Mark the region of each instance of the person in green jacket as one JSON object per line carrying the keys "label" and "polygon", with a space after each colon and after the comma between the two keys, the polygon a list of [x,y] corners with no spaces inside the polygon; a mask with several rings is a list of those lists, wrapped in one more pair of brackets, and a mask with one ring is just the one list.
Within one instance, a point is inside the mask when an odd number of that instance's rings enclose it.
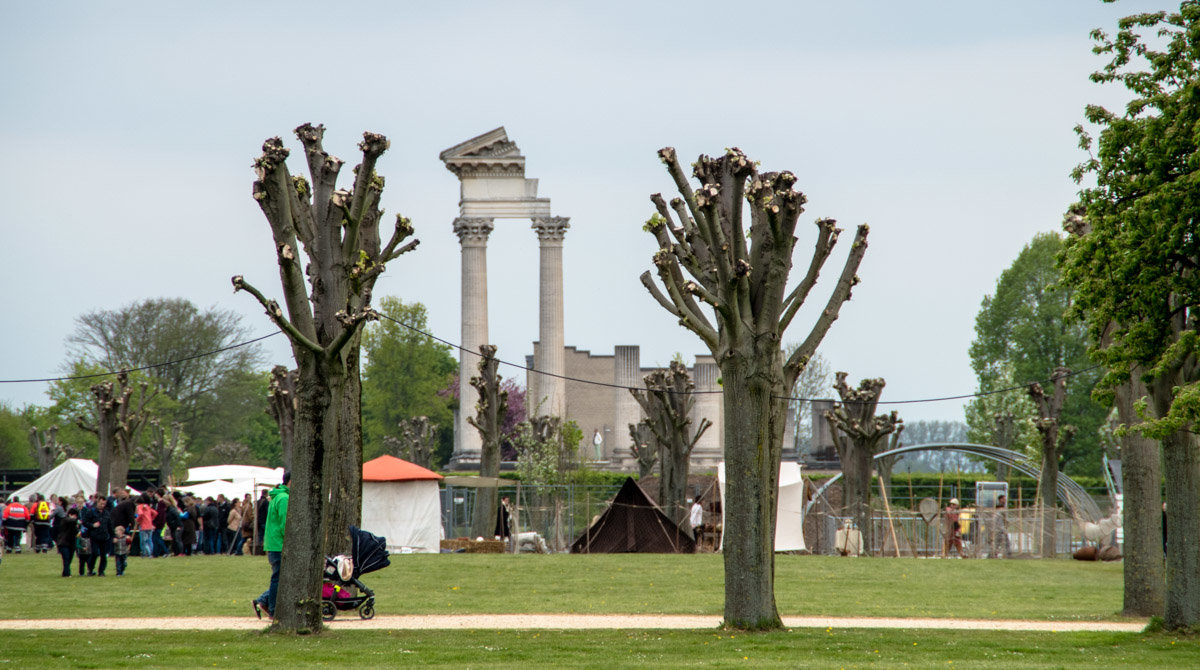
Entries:
{"label": "person in green jacket", "polygon": [[264,547],[271,569],[271,575],[268,589],[252,602],[255,613],[261,619],[264,608],[270,617],[274,617],[283,547],[289,494],[290,472],[285,471],[282,478],[282,483],[267,493],[270,498],[264,535]]}

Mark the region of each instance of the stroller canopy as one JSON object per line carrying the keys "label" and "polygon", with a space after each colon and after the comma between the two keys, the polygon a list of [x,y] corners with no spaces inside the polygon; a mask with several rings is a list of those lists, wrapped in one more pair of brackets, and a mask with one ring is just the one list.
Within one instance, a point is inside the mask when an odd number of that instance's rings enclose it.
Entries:
{"label": "stroller canopy", "polygon": [[352,525],[349,527],[352,545],[352,556],[354,567],[354,578],[390,566],[390,561],[385,538],[380,537]]}

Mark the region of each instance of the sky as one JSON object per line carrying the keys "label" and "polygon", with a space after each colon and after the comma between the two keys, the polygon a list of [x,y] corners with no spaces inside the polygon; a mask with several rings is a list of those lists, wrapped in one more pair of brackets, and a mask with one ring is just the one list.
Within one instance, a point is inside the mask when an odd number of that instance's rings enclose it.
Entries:
{"label": "sky", "polygon": [[[292,2],[100,2],[6,3],[0,27],[0,307],[0,381],[61,375],[68,356],[65,341],[80,314],[156,297],[179,297],[240,314],[255,336],[275,330],[251,296],[233,293],[229,278],[238,274],[271,296],[280,297],[269,227],[251,196],[252,164],[264,139],[280,135],[293,150],[292,171],[303,172],[292,129],[306,121],[326,125],[325,150],[355,165],[362,131],[383,132],[392,142],[376,170],[388,180],[381,206],[411,218],[421,247],[389,265],[374,293],[423,302],[433,334],[457,343],[460,330],[459,244],[450,227],[458,211],[458,181],[438,160],[439,151],[503,125],[555,215],[571,217],[564,247],[565,342],[596,354],[611,354],[615,345],[640,344],[643,367],[706,353],[704,345],[656,304],[638,281],[656,246],[641,226],[653,212],[648,195],[674,188],[655,151],[673,145],[685,161],[737,145],[764,170],[791,170],[809,201],[797,233],[796,266],[807,266],[818,218],[831,217],[846,231],[810,301],[784,338],[802,341],[841,267],[855,226],[872,227],[858,286],[819,350],[835,370],[887,380],[884,402],[968,394],[977,388],[967,355],[980,302],[1034,234],[1058,229],[1079,188],[1068,174],[1085,157],[1073,131],[1087,104],[1120,105],[1120,90],[1087,79],[1104,61],[1091,52],[1091,29],[1113,30],[1118,16],[1167,7],[1144,1],[1016,0],[1000,3],[858,1],[728,2]],[[490,334],[502,360],[523,362],[538,334],[537,238],[526,220],[497,220],[488,249]],[[905,420],[960,420],[963,400],[898,405]],[[0,383],[0,401],[15,407],[48,403],[45,383]],[[280,335],[265,341],[271,365],[291,360],[286,340]]]}

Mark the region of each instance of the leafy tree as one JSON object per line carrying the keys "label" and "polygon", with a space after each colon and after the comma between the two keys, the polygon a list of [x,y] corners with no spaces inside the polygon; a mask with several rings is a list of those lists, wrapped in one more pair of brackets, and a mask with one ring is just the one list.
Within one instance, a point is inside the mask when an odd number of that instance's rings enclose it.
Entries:
{"label": "leafy tree", "polygon": [[[1079,373],[1069,377],[1062,423],[1078,428],[1078,436],[1059,453],[1059,468],[1071,474],[1100,475],[1101,448],[1097,431],[1107,416],[1108,408],[1092,399],[1090,394],[1100,375],[1088,357],[1088,333],[1085,325],[1065,316],[1073,300],[1073,288],[1061,284],[1056,258],[1063,248],[1063,240],[1057,232],[1038,233],[999,278],[993,294],[985,296],[976,319],[975,337],[969,349],[972,366],[978,379],[980,392],[988,393],[1012,386],[1047,381],[1057,367],[1067,367]],[[982,396],[972,401],[966,416],[974,438],[990,437],[998,404],[1010,411],[1023,426],[1038,418],[1031,404],[1017,401],[1021,392]],[[1030,445],[1038,441],[1022,427],[1021,438],[1030,438]]]}
{"label": "leafy tree", "polygon": [[246,396],[228,388],[240,384],[263,364],[264,356],[258,344],[233,347],[252,338],[249,329],[241,323],[241,316],[231,311],[214,308],[202,310],[188,300],[179,298],[158,298],[134,302],[116,309],[91,311],[77,317],[75,330],[67,337],[72,368],[76,361],[109,372],[156,366],[144,372],[152,384],[175,403],[173,415],[162,418],[183,423],[194,452],[201,453],[214,444],[232,437],[231,432],[257,408],[245,405]]}
{"label": "leafy tree", "polygon": [[449,347],[422,333],[427,331],[427,309],[419,302],[406,304],[396,297],[384,296],[380,301],[379,311],[387,318],[371,324],[365,330],[362,343],[365,360],[363,375],[363,414],[365,451],[370,454],[382,453],[384,436],[398,436],[401,422],[417,416],[424,416],[439,427],[438,435],[439,445],[452,450],[453,440],[452,398],[440,392],[446,389],[458,365]]}
{"label": "leafy tree", "polygon": [[1108,369],[1102,386],[1115,391],[1134,378],[1145,383],[1145,396],[1135,400],[1140,420],[1130,428],[1161,442],[1169,527],[1164,625],[1169,631],[1200,626],[1200,476],[1200,307],[1200,238],[1196,223],[1200,218],[1200,138],[1194,130],[1200,126],[1200,2],[1184,0],[1177,11],[1140,14],[1120,19],[1116,35],[1094,30],[1095,51],[1111,60],[1091,78],[1099,83],[1120,82],[1132,98],[1122,114],[1094,104],[1086,109],[1086,120],[1100,129],[1095,139],[1080,126],[1081,146],[1096,152],[1073,172],[1076,179],[1095,178],[1095,186],[1081,190],[1080,205],[1066,221],[1073,235],[1064,254],[1064,282],[1075,288],[1077,312],[1085,316],[1098,346],[1095,353]]}
{"label": "leafy tree", "polygon": [[21,412],[16,411],[6,403],[0,401],[0,468],[12,468],[35,467],[36,464],[29,452],[28,445],[28,431],[30,427],[28,422]]}
{"label": "leafy tree", "polygon": [[[658,151],[681,196],[668,203],[658,194],[651,196],[658,212],[645,224],[660,246],[652,258],[662,289],[647,271],[640,279],[655,300],[705,343],[719,366],[724,388],[724,449],[728,476],[726,488],[724,551],[725,585],[724,624],[732,628],[773,629],[782,625],[774,599],[774,532],[777,509],[778,476],[785,425],[785,397],[813,355],[858,280],[855,273],[866,250],[868,227],[860,226],[833,291],[801,345],[784,360],[781,338],[811,291],[841,232],[832,219],[819,219],[813,255],[803,279],[793,288],[787,287],[795,243],[794,234],[806,197],[792,188],[796,180],[791,172],[759,173],[755,164],[735,147],[716,159],[702,155],[692,168],[701,188],[694,190],[671,147]],[[743,204],[748,204],[750,224],[748,231],[743,220]]]}
{"label": "leafy tree", "polygon": [[270,319],[289,337],[298,371],[292,482],[274,629],[295,632],[321,629],[319,594],[323,556],[350,549],[346,526],[357,522],[361,509],[362,443],[359,364],[360,335],[364,321],[378,316],[369,305],[374,284],[388,263],[416,246],[416,240],[400,246],[414,231],[407,219],[398,216],[392,235],[386,244],[380,236],[382,179],[375,171],[376,162],[390,144],[384,136],[365,132],[360,146],[364,158],[356,169],[352,192],[336,188],[342,161],[322,149],[324,127],[305,124],[294,130],[304,147],[312,181],[292,177],[285,162],[289,153],[278,137],[268,139],[254,165],[257,177],[252,192],[271,228],[286,310],[238,275],[231,279],[236,291],[246,290],[264,307]]}

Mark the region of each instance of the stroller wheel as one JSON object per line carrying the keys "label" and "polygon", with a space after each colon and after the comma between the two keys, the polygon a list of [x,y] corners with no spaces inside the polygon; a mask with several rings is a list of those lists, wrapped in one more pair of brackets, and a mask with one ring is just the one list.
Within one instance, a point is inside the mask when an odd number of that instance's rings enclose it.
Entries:
{"label": "stroller wheel", "polygon": [[362,619],[366,620],[373,619],[375,612],[373,601],[368,601],[359,608],[359,614]]}
{"label": "stroller wheel", "polygon": [[332,601],[324,600],[321,603],[321,616],[324,621],[331,621],[335,619],[336,615],[336,606]]}

